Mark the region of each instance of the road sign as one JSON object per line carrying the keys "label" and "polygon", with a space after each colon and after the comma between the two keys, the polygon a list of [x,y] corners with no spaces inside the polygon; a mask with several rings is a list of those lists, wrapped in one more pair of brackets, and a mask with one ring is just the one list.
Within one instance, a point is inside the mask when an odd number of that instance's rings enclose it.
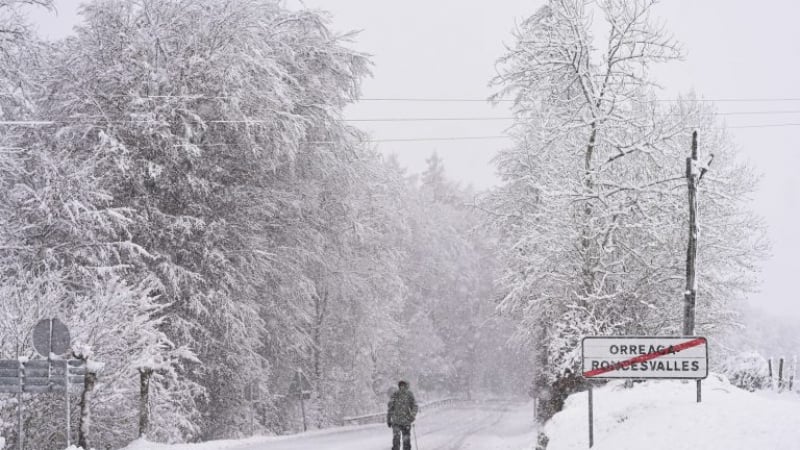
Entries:
{"label": "road sign", "polygon": [[64,355],[70,349],[70,336],[68,328],[62,322],[57,319],[45,319],[39,321],[35,326],[33,330],[33,345],[35,350],[43,357],[48,358],[50,354],[59,355]]}
{"label": "road sign", "polygon": [[20,367],[20,362],[17,360],[0,360],[0,392],[5,393],[18,393],[22,392],[22,387]]}
{"label": "road sign", "polygon": [[595,336],[584,338],[582,342],[582,373],[585,378],[669,379],[705,379],[708,375],[708,363],[707,340],[703,337],[649,337],[627,336]]}
{"label": "road sign", "polygon": [[72,392],[79,392],[83,389],[86,370],[85,362],[81,360],[33,360],[22,363],[17,360],[0,360],[0,393],[17,393],[21,392],[32,393],[64,392],[68,390]]}

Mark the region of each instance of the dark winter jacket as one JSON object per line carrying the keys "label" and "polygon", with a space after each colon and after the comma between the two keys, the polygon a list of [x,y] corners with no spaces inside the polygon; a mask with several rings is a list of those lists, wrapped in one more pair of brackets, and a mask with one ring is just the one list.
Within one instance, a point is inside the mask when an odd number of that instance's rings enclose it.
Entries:
{"label": "dark winter jacket", "polygon": [[395,425],[406,426],[411,425],[414,421],[418,411],[418,407],[413,394],[408,388],[402,388],[392,394],[391,399],[388,404],[387,425]]}

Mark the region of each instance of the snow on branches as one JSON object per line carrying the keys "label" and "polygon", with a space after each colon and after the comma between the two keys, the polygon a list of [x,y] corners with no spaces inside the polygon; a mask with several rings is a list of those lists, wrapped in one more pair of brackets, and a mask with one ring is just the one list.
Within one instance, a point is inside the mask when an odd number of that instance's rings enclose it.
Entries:
{"label": "snow on branches", "polygon": [[[497,98],[512,97],[518,124],[514,129],[515,143],[497,156],[496,163],[504,184],[486,199],[495,214],[493,224],[504,236],[502,246],[506,271],[499,284],[504,293],[501,308],[522,318],[523,336],[539,345],[550,363],[546,370],[551,378],[560,375],[566,367],[574,371],[579,360],[573,351],[580,337],[591,334],[679,334],[687,212],[684,171],[692,129],[700,132],[702,160],[716,156],[700,188],[699,318],[701,334],[728,323],[747,289],[753,263],[763,255],[762,228],[740,198],[753,188],[753,176],[736,160],[735,153],[713,117],[713,111],[689,96],[672,103],[655,102],[658,86],[648,73],[652,65],[681,58],[680,46],[651,16],[653,1],[612,1],[552,0],[519,26],[516,44],[500,61]],[[603,19],[607,35],[593,36],[592,17]]]}

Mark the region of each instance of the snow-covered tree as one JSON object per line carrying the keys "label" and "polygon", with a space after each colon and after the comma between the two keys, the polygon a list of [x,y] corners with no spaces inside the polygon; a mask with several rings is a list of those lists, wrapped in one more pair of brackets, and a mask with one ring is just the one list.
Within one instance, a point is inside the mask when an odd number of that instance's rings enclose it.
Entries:
{"label": "snow-covered tree", "polygon": [[[155,282],[136,271],[142,249],[130,241],[127,228],[132,222],[129,210],[112,205],[112,196],[99,185],[98,158],[81,156],[79,151],[42,133],[31,133],[25,147],[3,154],[0,175],[4,191],[0,197],[3,225],[0,235],[0,266],[4,313],[0,322],[4,354],[33,357],[29,331],[39,319],[59,317],[70,327],[75,353],[108,364],[95,396],[99,413],[119,426],[98,431],[104,442],[124,443],[129,436],[126,431],[135,426],[120,406],[123,402],[135,403],[135,379],[128,369],[145,354],[159,351],[165,358],[180,357],[181,349],[172,345],[159,328],[155,318],[160,307],[154,290]],[[30,438],[44,449],[51,439],[45,430],[55,427],[62,412],[56,410],[30,420],[40,420],[41,432]],[[35,404],[44,405],[52,403],[52,399]]]}
{"label": "snow-covered tree", "polygon": [[[540,388],[568,368],[575,372],[579,359],[581,337],[588,335],[680,333],[687,213],[685,170],[692,129],[700,132],[702,161],[715,158],[700,186],[700,225],[698,333],[710,331],[732,318],[735,304],[749,289],[753,265],[762,250],[759,226],[741,199],[753,188],[753,177],[735,157],[735,152],[716,123],[712,111],[688,97],[668,106],[656,101],[657,86],[648,73],[653,65],[681,58],[680,45],[651,17],[653,0],[586,2],[582,0],[551,0],[522,24],[517,32],[517,43],[500,61],[497,97],[511,96],[517,124],[513,131],[515,144],[498,155],[496,162],[503,184],[488,200],[494,213],[493,225],[503,234],[503,261],[506,269],[499,285],[504,292],[502,309],[521,318],[523,337],[535,342],[540,351]],[[591,17],[605,21],[607,37],[592,36]]]}
{"label": "snow-covered tree", "polygon": [[[127,429],[134,426],[121,404],[135,402],[127,370],[138,356],[170,344],[151,316],[157,308],[150,281],[143,276],[132,276],[141,249],[130,241],[127,227],[131,224],[130,210],[113,204],[111,195],[101,184],[104,155],[85,154],[71,142],[34,123],[17,126],[6,124],[0,136],[0,214],[2,225],[0,232],[0,290],[3,294],[0,351],[8,356],[34,357],[29,334],[36,321],[57,316],[70,327],[74,353],[107,363],[106,377],[116,383],[99,383],[95,398],[99,414],[119,427],[100,428],[97,432],[104,442],[120,444],[130,438]],[[0,117],[7,121],[34,121],[42,115],[40,99],[45,90],[36,76],[45,67],[46,47],[25,28],[19,7],[26,4],[50,6],[50,2],[12,2],[0,4],[0,32],[3,36],[0,57]],[[29,422],[37,432],[28,436],[28,445],[43,449],[64,441],[62,427],[56,426],[63,414],[52,396],[29,398]],[[12,420],[6,420],[8,435],[17,440]],[[178,348],[165,348],[164,355],[175,354]],[[13,408],[3,408],[3,415],[12,415]]]}
{"label": "snow-covered tree", "polygon": [[[502,332],[487,340],[492,331],[504,330],[495,323],[495,299],[493,281],[498,272],[493,254],[495,237],[480,225],[486,219],[474,203],[475,195],[470,188],[463,188],[448,180],[441,160],[435,153],[427,160],[428,166],[420,176],[410,180],[414,187],[407,201],[408,223],[410,231],[407,254],[402,272],[408,292],[404,312],[406,319],[403,359],[409,377],[416,381],[420,389],[439,395],[469,396],[473,391],[488,390],[499,384],[481,372],[480,366],[488,366],[495,379],[501,378],[499,365],[494,363],[500,359],[496,346],[505,346],[510,335]],[[494,352],[484,353],[487,346],[494,346]],[[521,363],[517,371],[525,372]]]}
{"label": "snow-covered tree", "polygon": [[[221,2],[214,0],[95,0],[81,7],[83,20],[72,37],[47,45],[30,35],[4,44],[0,62],[0,127],[0,293],[7,299],[0,322],[0,350],[30,354],[28,331],[41,317],[60,317],[72,328],[75,354],[106,364],[89,404],[93,412],[89,445],[117,447],[138,436],[139,415],[151,417],[143,433],[158,441],[183,441],[242,436],[252,431],[285,432],[298,429],[297,402],[287,391],[299,367],[310,378],[313,394],[307,405],[312,427],[334,424],[344,415],[372,412],[384,408],[387,390],[401,378],[410,378],[422,395],[462,394],[503,384],[480,362],[504,360],[497,351],[510,329],[494,315],[492,237],[479,227],[483,216],[471,205],[474,194],[449,182],[437,157],[421,178],[407,176],[397,163],[364,145],[362,134],[342,121],[342,109],[357,98],[361,79],[368,74],[368,59],[349,47],[348,36],[331,32],[325,16],[307,10],[290,11],[278,0]],[[58,412],[42,396],[32,420],[42,431],[30,440],[37,448],[49,449],[61,442],[49,418]],[[149,404],[140,410],[139,389],[149,380]],[[0,414],[10,415],[10,404],[0,404]]]}
{"label": "snow-covered tree", "polygon": [[[109,1],[88,3],[83,10],[85,21],[77,30],[77,36],[62,43],[51,70],[53,100],[48,109],[51,118],[68,119],[57,128],[62,139],[81,139],[88,152],[107,155],[103,181],[117,204],[133,211],[133,222],[129,227],[131,241],[146,251],[143,270],[158,281],[157,293],[164,307],[158,311],[159,326],[176,346],[187,346],[196,352],[202,364],[182,366],[177,375],[202,386],[207,394],[199,399],[204,439],[241,434],[250,411],[239,406],[251,379],[269,379],[277,359],[290,349],[301,351],[308,337],[298,333],[307,318],[303,304],[310,301],[312,280],[305,271],[319,249],[317,183],[342,174],[351,159],[358,157],[353,132],[341,124],[339,110],[357,94],[359,80],[366,72],[366,59],[340,44],[345,37],[332,34],[319,14],[287,11],[274,1],[226,2],[187,0],[164,2]],[[276,347],[283,354],[269,356]]]}

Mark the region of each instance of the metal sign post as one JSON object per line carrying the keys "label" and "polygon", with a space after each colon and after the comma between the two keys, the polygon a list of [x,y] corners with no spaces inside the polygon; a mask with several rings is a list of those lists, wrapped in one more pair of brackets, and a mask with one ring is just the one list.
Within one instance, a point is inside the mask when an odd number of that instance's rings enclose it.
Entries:
{"label": "metal sign post", "polygon": [[[58,318],[40,320],[34,327],[33,332],[33,345],[35,350],[43,357],[50,361],[53,356],[61,356],[66,354],[70,347],[71,336],[67,327]],[[67,447],[71,446],[71,438],[70,434],[71,428],[70,406],[69,395],[69,373],[65,364],[64,369],[66,436]],[[52,390],[51,364],[48,364],[48,385]]]}
{"label": "metal sign post", "polygon": [[696,382],[697,399],[696,400],[697,403],[701,403],[702,397],[702,379],[697,379]]}
{"label": "metal sign post", "polygon": [[69,371],[65,370],[64,378],[65,384],[65,400],[66,422],[66,439],[68,449],[71,445],[71,412],[70,407],[69,384]]}
{"label": "metal sign post", "polygon": [[594,436],[593,435],[593,389],[591,385],[589,385],[588,392],[588,416],[589,428],[588,426],[589,432],[589,448],[593,447]]}
{"label": "metal sign post", "polygon": [[23,422],[24,406],[23,399],[24,377],[24,365],[19,359],[17,360],[18,366],[19,376],[18,411],[18,442],[19,450],[23,450],[24,442],[24,431]]}

